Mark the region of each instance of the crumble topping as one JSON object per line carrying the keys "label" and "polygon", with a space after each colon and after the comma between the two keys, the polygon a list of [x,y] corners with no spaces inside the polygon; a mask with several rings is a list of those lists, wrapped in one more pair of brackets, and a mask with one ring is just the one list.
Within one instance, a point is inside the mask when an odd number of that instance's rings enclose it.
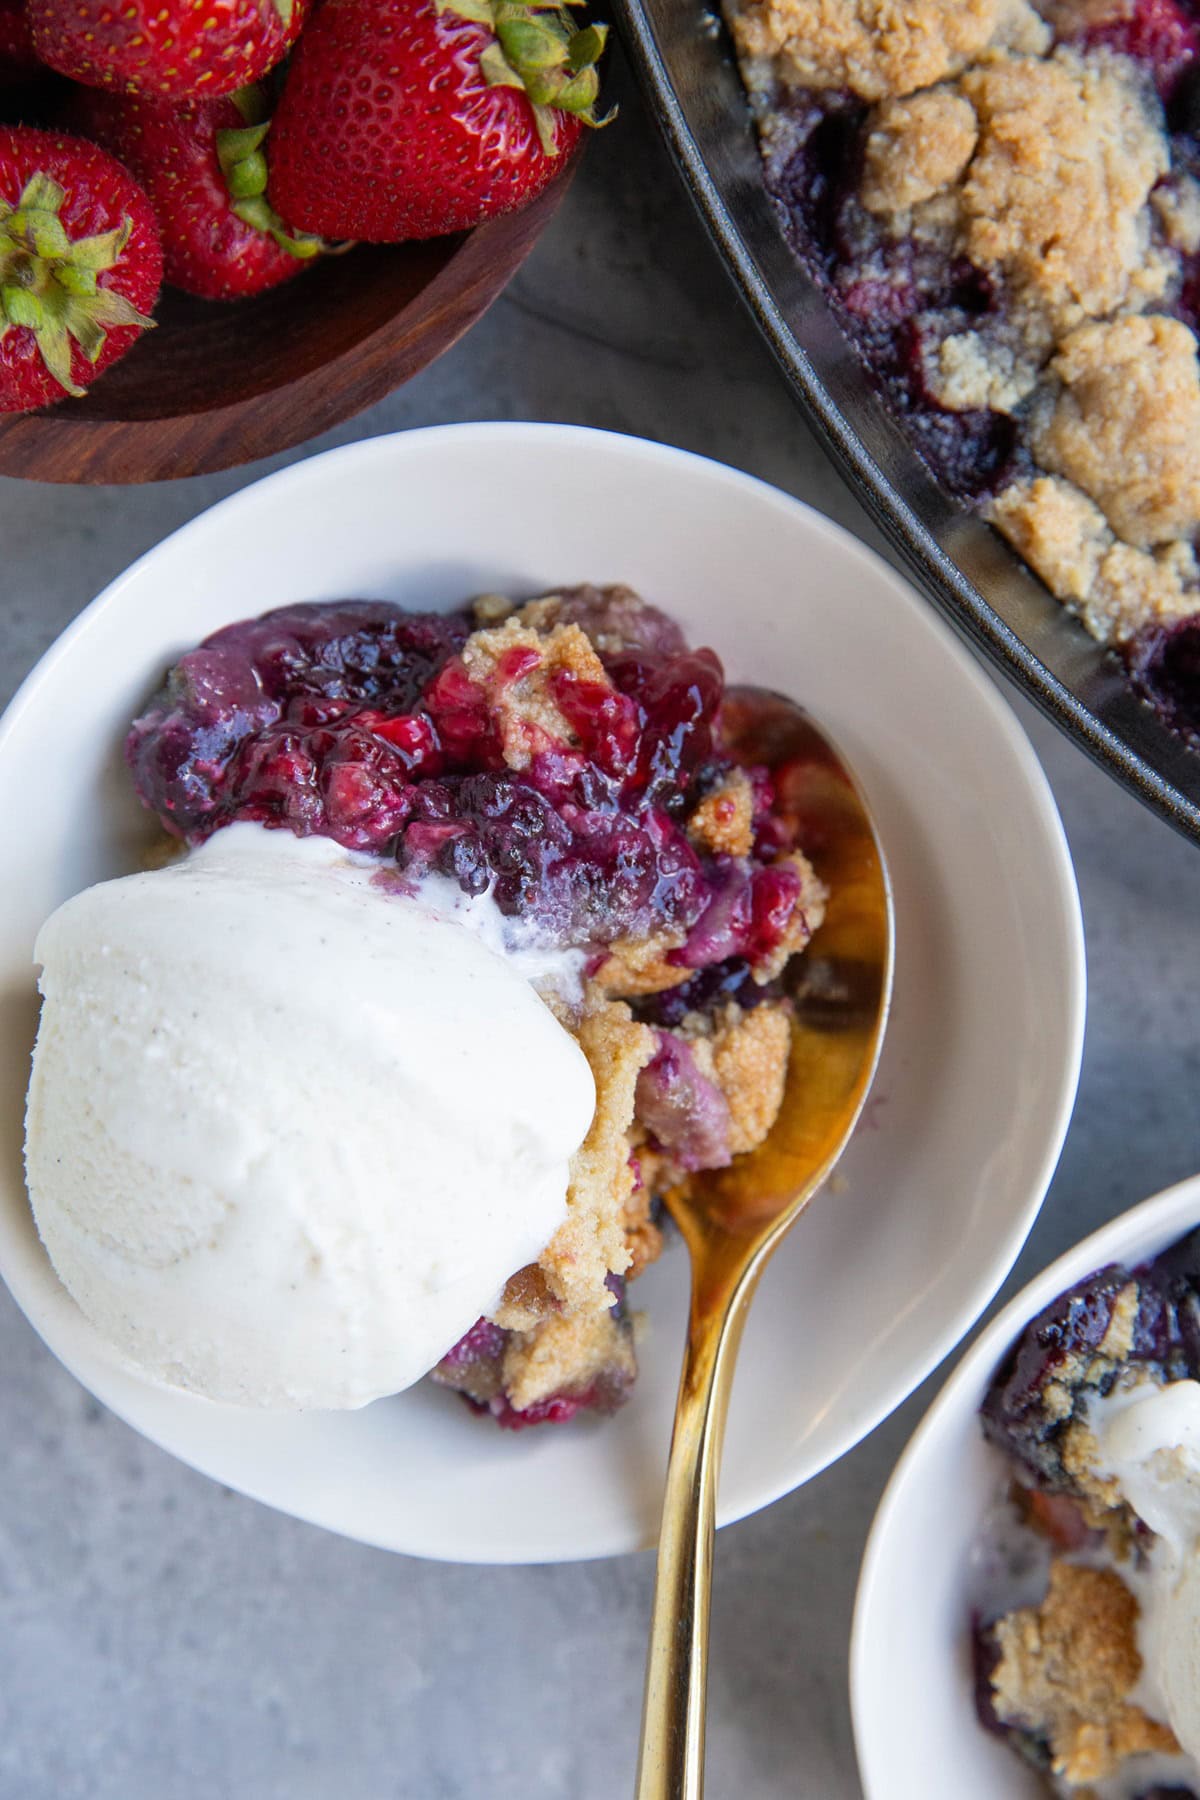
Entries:
{"label": "crumble topping", "polygon": [[869,101],[908,94],[942,80],[997,46],[1036,50],[1045,46],[1050,32],[1026,0],[753,0],[733,18],[734,33],[741,56],[771,61],[784,85],[823,89],[846,89]]}
{"label": "crumble topping", "polygon": [[615,996],[636,997],[665,991],[682,984],[691,971],[670,959],[671,953],[684,945],[684,932],[660,930],[640,939],[620,939],[608,946],[593,974],[593,981],[604,992]]}
{"label": "crumble topping", "polygon": [[958,181],[974,152],[978,137],[977,119],[972,105],[962,94],[944,86],[881,104],[873,115],[865,145],[863,178],[860,196],[868,212],[894,215],[909,210]]}
{"label": "crumble topping", "polygon": [[701,1072],[716,1083],[728,1103],[730,1118],[729,1148],[733,1155],[755,1148],[763,1141],[775,1121],[783,1099],[790,1044],[790,1022],[785,1006],[767,1002],[748,1011],[731,1002],[716,1016],[689,1014],[681,1027]]}
{"label": "crumble topping", "polygon": [[577,744],[576,733],[553,696],[552,683],[561,676],[611,689],[602,664],[587,635],[575,624],[555,625],[548,633],[536,630],[514,618],[495,628],[476,631],[467,639],[462,655],[468,676],[483,692],[500,731],[504,760],[511,769],[525,770],[538,750],[553,743]]}
{"label": "crumble topping", "polygon": [[1096,1353],[1116,1365],[1127,1359],[1133,1347],[1140,1297],[1137,1283],[1131,1280],[1125,1284],[1114,1301],[1107,1328]]}
{"label": "crumble topping", "polygon": [[[519,1411],[555,1393],[586,1388],[596,1372],[626,1367],[613,1348],[627,1341],[608,1312],[614,1297],[608,1278],[610,1270],[634,1279],[661,1252],[662,1234],[652,1215],[652,1189],[684,1184],[688,1176],[665,1155],[642,1144],[631,1158],[637,1076],[655,1051],[656,1032],[634,1021],[627,1005],[598,998],[593,990],[588,1009],[575,1028],[597,1084],[597,1110],[591,1133],[573,1161],[568,1217],[539,1261],[512,1278],[492,1319],[514,1335],[505,1350],[501,1386]],[[789,1010],[781,1003],[766,1002],[748,1012],[731,1001],[716,1016],[688,1014],[681,1029],[703,1074],[721,1091],[729,1110],[729,1150],[732,1155],[756,1148],[773,1126],[783,1099],[790,1042]]]}
{"label": "crumble topping", "polygon": [[632,1159],[634,1170],[634,1184],[623,1213],[623,1228],[630,1261],[626,1274],[628,1280],[633,1281],[660,1255],[663,1245],[663,1233],[654,1216],[655,1207],[652,1191],[645,1181],[642,1154],[636,1154]]}
{"label": "crumble topping", "polygon": [[1075,1565],[1059,1557],[1051,1563],[1048,1592],[1040,1606],[1020,1609],[997,1620],[992,1632],[1001,1657],[991,1675],[993,1703],[1000,1721],[1029,1731],[1049,1743],[1053,1772],[1073,1785],[1105,1779],[1130,1755],[1150,1751],[1172,1754],[1179,1749],[1172,1732],[1127,1699],[1141,1675],[1142,1661],[1135,1638],[1139,1603],[1115,1572]]}
{"label": "crumble topping", "polygon": [[515,1332],[506,1346],[502,1366],[502,1385],[512,1405],[520,1412],[555,1394],[579,1392],[601,1379],[611,1383],[616,1376],[632,1383],[637,1371],[635,1351],[628,1337],[607,1312],[575,1311],[551,1316],[532,1333]]}
{"label": "crumble topping", "polygon": [[990,326],[986,332],[966,331],[944,338],[926,365],[926,379],[930,392],[950,411],[990,410],[1008,414],[1014,412],[1036,388],[1040,375],[1044,350],[1042,329],[1027,333],[1014,323],[1007,327]]}
{"label": "crumble topping", "polygon": [[1117,541],[1099,508],[1068,481],[1045,476],[1013,484],[999,495],[986,514],[1033,567],[1056,597],[1076,610],[1093,636],[1103,643],[1122,643],[1149,624],[1169,624],[1197,611],[1196,564],[1190,545],[1179,541],[1152,553]]}
{"label": "crumble topping", "polygon": [[614,1299],[606,1283],[610,1271],[624,1275],[630,1264],[630,1252],[624,1237],[623,1218],[634,1191],[635,1173],[630,1160],[629,1136],[638,1074],[652,1058],[657,1043],[652,1029],[635,1021],[627,1004],[601,1000],[580,1020],[575,1033],[591,1067],[597,1088],[596,1111],[590,1131],[572,1160],[568,1196],[568,1215],[539,1260],[552,1294],[570,1307],[605,1311]]}
{"label": "crumble topping", "polygon": [[1156,315],[1089,324],[1071,333],[1062,343],[1050,369],[1062,385],[1045,417],[1035,420],[1030,438],[1034,454],[1043,468],[1067,478],[1096,501],[1116,535],[1137,548],[1149,548],[1191,535],[1200,525],[1200,371],[1194,335],[1179,321]]}
{"label": "crumble topping", "polygon": [[698,846],[715,853],[744,858],[751,853],[754,841],[753,813],[754,809],[753,789],[748,775],[741,769],[734,769],[723,783],[700,801],[688,821],[688,834]]}
{"label": "crumble topping", "polygon": [[1162,227],[1167,244],[1184,255],[1191,256],[1200,251],[1200,183],[1188,175],[1177,175],[1157,185],[1151,196],[1151,201]]}
{"label": "crumble topping", "polygon": [[1195,353],[1200,284],[1200,185],[1193,103],[1178,84],[1195,80],[1197,31],[1190,12],[1139,0],[1074,0],[1061,4],[954,4],[954,0],[725,0],[758,124],[768,181],[793,240],[838,301],[846,330],[876,372],[935,475],[985,513],[1099,641],[1125,647],[1151,627],[1169,628],[1200,613],[1193,540],[1200,529],[1200,380]]}
{"label": "crumble topping", "polygon": [[1118,61],[1060,49],[1049,59],[1009,58],[966,72],[960,88],[974,108],[981,135],[962,190],[965,252],[977,266],[999,270],[1027,302],[1044,311],[1059,329],[1108,313],[1126,301],[1145,264],[1149,245],[1149,215],[1144,208],[1153,184],[1169,167],[1166,143],[1141,88]]}

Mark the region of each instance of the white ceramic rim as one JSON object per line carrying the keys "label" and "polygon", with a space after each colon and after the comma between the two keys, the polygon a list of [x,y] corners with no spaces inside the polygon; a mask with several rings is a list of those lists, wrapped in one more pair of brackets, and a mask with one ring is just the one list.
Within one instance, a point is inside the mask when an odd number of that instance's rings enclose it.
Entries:
{"label": "white ceramic rim", "polygon": [[[50,646],[18,688],[0,720],[0,756],[10,734],[36,700],[41,683],[82,640],[101,612],[115,602],[165,544],[191,543],[199,556],[207,533],[224,530],[241,510],[254,511],[261,490],[304,489],[318,468],[369,462],[395,439],[418,451],[424,442],[454,438],[513,449],[528,434],[555,441],[566,455],[574,444],[603,444],[646,466],[681,465],[699,478],[749,490],[768,506],[803,518],[808,532],[828,539],[840,556],[888,579],[896,606],[909,609],[923,629],[938,632],[962,682],[1006,743],[1024,780],[1025,799],[1041,828],[1069,958],[1062,972],[1066,1045],[1054,1118],[1024,1206],[1011,1218],[1002,1253],[965,1291],[953,1319],[930,1344],[924,1356],[884,1387],[874,1405],[860,1410],[847,1443],[814,1461],[799,1478],[785,1467],[774,1481],[763,1481],[741,1505],[718,1504],[718,1526],[733,1523],[769,1505],[838,1460],[866,1436],[924,1381],[968,1331],[1010,1270],[1039,1211],[1059,1158],[1073,1110],[1082,1058],[1086,1003],[1086,955],[1080,903],[1068,843],[1047,778],[1031,745],[998,688],[957,635],[932,614],[903,575],[846,530],[794,496],[731,466],[666,444],[589,427],[537,422],[496,421],[432,426],[364,439],[306,458],[270,474],[215,503],[143,553],[96,596]],[[403,1543],[354,1531],[355,1540],[437,1560],[491,1564],[590,1559],[629,1552],[634,1546],[612,1533],[565,1558],[559,1551],[541,1557],[522,1544],[499,1553],[493,1545],[410,1539]],[[139,1434],[212,1479],[325,1529],[344,1531],[336,1516],[324,1516],[320,1507],[292,1508],[199,1457],[194,1459],[132,1419],[101,1390],[97,1396]],[[50,1350],[89,1391],[98,1392],[95,1379],[43,1337]],[[40,1324],[19,1298],[16,1302],[42,1336]]]}

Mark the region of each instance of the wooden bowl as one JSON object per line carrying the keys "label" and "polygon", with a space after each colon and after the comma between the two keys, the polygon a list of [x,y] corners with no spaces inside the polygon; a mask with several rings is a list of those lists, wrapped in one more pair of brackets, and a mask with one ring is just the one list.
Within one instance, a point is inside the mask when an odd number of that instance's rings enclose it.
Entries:
{"label": "wooden bowl", "polygon": [[372,404],[420,371],[454,343],[487,309],[523,261],[562,200],[577,161],[575,157],[532,205],[461,236],[398,246],[364,246],[323,260],[282,286],[248,301],[207,303],[167,289],[156,313],[158,324],[80,400],[67,400],[38,413],[0,416],[0,474],[58,482],[123,483],[193,476],[260,458],[315,436]]}

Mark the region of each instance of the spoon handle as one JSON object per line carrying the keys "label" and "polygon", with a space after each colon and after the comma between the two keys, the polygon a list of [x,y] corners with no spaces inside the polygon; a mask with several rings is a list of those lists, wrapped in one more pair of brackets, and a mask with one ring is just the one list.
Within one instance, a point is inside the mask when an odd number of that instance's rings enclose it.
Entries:
{"label": "spoon handle", "polygon": [[670,1450],[659,1542],[635,1800],[702,1800],[704,1783],[705,1714],[716,1491],[727,1404],[746,1305],[752,1285],[744,1267],[712,1288],[694,1257],[691,1314]]}

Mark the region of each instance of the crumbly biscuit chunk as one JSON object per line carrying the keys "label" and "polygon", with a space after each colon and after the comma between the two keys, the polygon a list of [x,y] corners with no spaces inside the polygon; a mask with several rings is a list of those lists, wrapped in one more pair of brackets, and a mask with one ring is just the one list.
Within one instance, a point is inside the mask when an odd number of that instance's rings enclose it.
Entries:
{"label": "crumbly biscuit chunk", "polygon": [[1176,1752],[1178,1746],[1168,1727],[1154,1720],[1126,1699],[1142,1672],[1136,1637],[1138,1601],[1114,1572],[1078,1566],[1059,1558],[1052,1563],[1048,1591],[1040,1607],[1023,1608],[1000,1619],[993,1630],[1001,1655],[991,1679],[995,1708],[1002,1721],[1027,1728],[1050,1742],[1053,1772],[1074,1785],[1106,1778],[1129,1756],[1144,1751]]}
{"label": "crumbly biscuit chunk", "polygon": [[1049,31],[1027,0],[749,0],[734,13],[732,25],[740,56],[771,61],[784,85],[823,89],[849,89],[868,102],[909,94],[943,80],[998,45],[1036,52],[1047,44]]}
{"label": "crumbly biscuit chunk", "polygon": [[1096,585],[1078,610],[1090,632],[1101,642],[1123,643],[1147,626],[1171,624],[1195,613],[1200,607],[1196,560],[1190,546],[1180,541],[1152,554],[1115,542],[1102,561]]}
{"label": "crumbly biscuit chunk", "polygon": [[1056,597],[1075,608],[1098,641],[1122,643],[1147,626],[1174,622],[1196,611],[1200,602],[1194,557],[1188,545],[1176,542],[1153,554],[1117,541],[1098,506],[1069,481],[1045,476],[1012,484],[994,502],[988,516],[1043,579]]}
{"label": "crumbly biscuit chunk", "polygon": [[623,1225],[630,1261],[626,1274],[626,1280],[633,1281],[660,1255],[663,1245],[662,1230],[652,1217],[653,1189],[647,1183],[643,1152],[639,1151],[633,1188],[624,1210]]}
{"label": "crumbly biscuit chunk", "polygon": [[990,327],[987,331],[971,330],[950,335],[937,346],[935,358],[926,358],[925,379],[929,389],[940,404],[953,411],[987,409],[1010,413],[1021,405],[1037,387],[1049,343],[1039,321],[1032,330]]}
{"label": "crumbly biscuit chunk", "polygon": [[713,1021],[703,1015],[689,1014],[682,1027],[700,1070],[721,1089],[730,1110],[729,1150],[735,1155],[755,1148],[764,1140],[778,1116],[784,1093],[790,1045],[790,1018],[784,1005],[768,1002],[747,1011],[730,1002]]}
{"label": "crumbly biscuit chunk", "polygon": [[689,835],[696,844],[711,853],[740,857],[750,856],[754,841],[752,784],[744,770],[734,769],[717,788],[703,798],[692,812],[687,825]]}
{"label": "crumbly biscuit chunk", "polygon": [[959,181],[978,142],[978,126],[972,105],[962,94],[943,86],[883,103],[872,117],[864,151],[864,169],[860,197],[868,212],[899,215]]}
{"label": "crumbly biscuit chunk", "polygon": [[976,265],[1002,272],[1021,299],[1047,313],[1060,331],[1125,304],[1148,258],[1150,215],[1146,204],[1151,188],[1168,167],[1168,145],[1140,89],[1121,61],[1060,50],[1051,58],[1007,57],[966,72],[958,86],[977,116],[980,137],[962,189],[964,251]]}
{"label": "crumbly biscuit chunk", "polygon": [[1159,218],[1168,244],[1183,255],[1191,256],[1200,250],[1200,182],[1185,174],[1159,184],[1151,196],[1151,202]]}
{"label": "crumbly biscuit chunk", "polygon": [[1068,482],[1045,476],[1013,483],[998,496],[989,513],[992,521],[1031,565],[1059,599],[1070,602],[1080,601],[1091,591],[1112,536],[1102,513],[1089,498]]}
{"label": "crumbly biscuit chunk", "polygon": [[681,947],[685,940],[685,932],[661,930],[643,938],[619,939],[605,947],[603,958],[593,971],[592,980],[598,989],[614,997],[636,997],[664,991],[679,985],[695,972],[670,960],[671,953]]}
{"label": "crumbly biscuit chunk", "polygon": [[612,1381],[614,1372],[632,1382],[637,1373],[636,1356],[628,1335],[608,1313],[594,1309],[553,1315],[531,1333],[515,1333],[505,1348],[501,1386],[512,1407],[521,1412],[554,1394],[580,1393],[599,1377]]}
{"label": "crumbly biscuit chunk", "polygon": [[[585,633],[575,624],[560,625],[545,634],[511,618],[499,627],[473,632],[463,649],[463,663],[472,681],[483,689],[498,724],[505,763],[518,771],[528,767],[534,755],[549,742],[576,744],[576,734],[554,699],[550,685],[554,676],[566,674],[578,680],[610,687],[604,668]],[[521,669],[523,659],[529,658],[529,666]]]}
{"label": "crumbly biscuit chunk", "polygon": [[638,1072],[653,1058],[657,1043],[653,1029],[634,1020],[628,1006],[595,997],[577,1026],[577,1038],[590,1064],[597,1088],[596,1109],[590,1131],[571,1161],[567,1217],[539,1259],[551,1293],[567,1307],[605,1311],[612,1305],[612,1294],[605,1285],[609,1271],[623,1275],[632,1259],[623,1224],[636,1181],[631,1163],[629,1138]]}
{"label": "crumbly biscuit chunk", "polygon": [[1097,502],[1117,537],[1140,549],[1191,536],[1200,525],[1200,367],[1195,336],[1180,321],[1156,315],[1129,317],[1082,326],[1063,341],[1051,367],[1061,386],[1053,405],[1034,423],[1030,443],[1040,465],[1067,478]]}

